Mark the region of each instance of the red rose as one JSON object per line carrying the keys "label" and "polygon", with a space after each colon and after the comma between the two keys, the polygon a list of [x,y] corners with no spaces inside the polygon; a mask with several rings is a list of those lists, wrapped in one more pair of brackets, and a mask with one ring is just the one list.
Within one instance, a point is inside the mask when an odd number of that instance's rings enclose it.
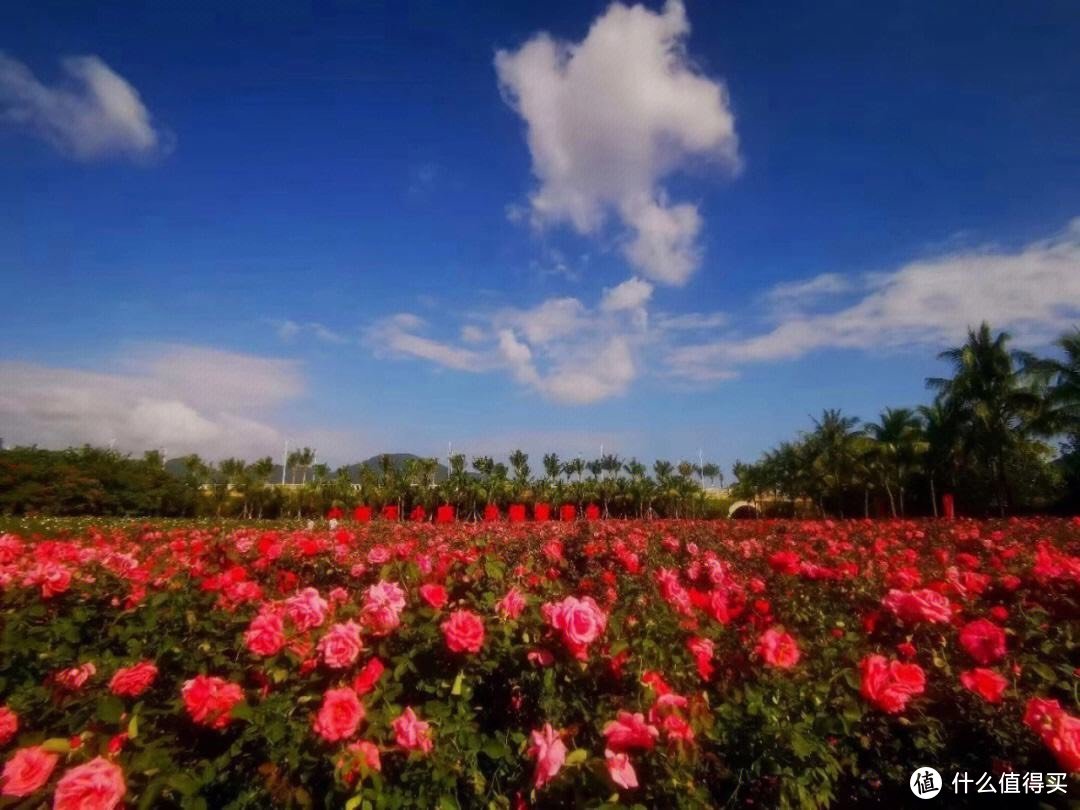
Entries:
{"label": "red rose", "polygon": [[480,616],[468,610],[458,610],[451,613],[447,620],[440,625],[448,648],[454,652],[461,652],[478,653],[482,647],[485,635],[483,622]]}
{"label": "red rose", "polygon": [[5,765],[0,780],[3,784],[0,795],[11,797],[26,797],[40,789],[49,779],[59,759],[58,754],[46,752],[39,745],[18,750]]}
{"label": "red rose", "polygon": [[643,714],[619,711],[616,720],[608,722],[603,729],[607,747],[616,752],[623,752],[633,749],[651,750],[654,746],[656,739],[659,735],[659,731],[654,725],[647,723]]}
{"label": "red rose", "polygon": [[1004,691],[1008,684],[1008,680],[993,670],[982,668],[977,668],[960,673],[960,681],[964,687],[979,695],[989,703],[996,704],[1001,702]]}
{"label": "red rose", "polygon": [[140,695],[150,687],[158,675],[158,668],[150,661],[141,661],[129,667],[119,669],[113,676],[109,684],[110,690],[116,695],[124,697],[135,697]]}
{"label": "red rose", "polygon": [[313,722],[314,731],[328,742],[334,742],[349,738],[354,735],[365,716],[365,711],[356,693],[348,687],[327,690],[324,694],[323,702]]}
{"label": "red rose", "polygon": [[353,685],[354,690],[361,696],[367,694],[373,690],[375,685],[379,680],[385,668],[381,661],[377,658],[372,658],[364,667],[354,680]]}
{"label": "red rose", "polygon": [[438,610],[446,605],[448,597],[446,589],[442,585],[432,584],[428,583],[421,586],[419,590],[421,597],[433,608]]}
{"label": "red rose", "polygon": [[967,624],[960,630],[959,639],[961,644],[967,653],[978,663],[984,665],[992,663],[1005,656],[1005,635],[1003,630],[995,624],[985,619],[977,619]]}
{"label": "red rose", "polygon": [[186,710],[196,723],[216,729],[223,729],[230,723],[232,707],[244,699],[243,691],[239,685],[215,676],[198,675],[184,683],[181,691]]}
{"label": "red rose", "polygon": [[869,655],[860,664],[862,679],[860,692],[864,698],[885,712],[893,714],[903,710],[912,696],[920,694],[925,690],[925,676],[922,668],[915,664],[906,664],[895,660],[891,661],[880,655]]}

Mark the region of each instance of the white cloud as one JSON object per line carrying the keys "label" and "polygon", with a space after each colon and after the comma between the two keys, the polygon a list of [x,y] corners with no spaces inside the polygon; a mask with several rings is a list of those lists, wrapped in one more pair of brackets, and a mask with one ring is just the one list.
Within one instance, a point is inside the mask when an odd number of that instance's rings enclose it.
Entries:
{"label": "white cloud", "polygon": [[404,313],[378,321],[367,332],[369,344],[379,353],[419,358],[446,367],[470,372],[505,371],[519,384],[537,392],[549,400],[565,404],[587,404],[624,393],[639,373],[639,353],[648,340],[644,306],[653,288],[646,282],[634,279],[606,291],[600,305],[593,310],[572,297],[547,299],[531,309],[503,308],[489,313],[466,313],[468,319],[485,323],[486,329],[471,323],[461,328],[462,341],[470,343],[470,348],[420,335],[428,325],[415,315]]}
{"label": "white cloud", "polygon": [[508,308],[499,312],[494,319],[496,327],[512,327],[521,331],[530,343],[545,344],[581,331],[587,324],[587,315],[585,307],[578,299],[571,297],[547,299],[537,307],[527,310]]}
{"label": "white cloud", "polygon": [[113,445],[122,451],[139,452],[152,448],[167,448],[170,457],[193,451],[214,459],[234,455],[250,458],[278,452],[283,442],[283,433],[265,419],[273,409],[304,394],[305,383],[298,366],[293,361],[249,356],[193,346],[145,346],[119,360],[119,371],[105,372],[0,361],[0,419],[9,443],[35,443],[49,448],[84,444]]}
{"label": "white cloud", "polygon": [[156,154],[168,147],[169,136],[154,126],[150,114],[133,86],[96,56],[67,57],[60,61],[66,77],[63,83],[51,87],[39,81],[24,64],[0,52],[0,121],[30,129],[63,153],[80,160],[87,160],[113,155],[144,157]]}
{"label": "white cloud", "polygon": [[514,51],[498,50],[495,65],[503,95],[526,122],[533,170],[540,184],[529,200],[533,223],[567,222],[584,235],[598,232],[612,213],[628,231],[623,253],[642,274],[662,284],[684,284],[700,264],[699,233],[702,221],[696,205],[689,203],[670,204],[661,182],[695,158],[710,160],[737,169],[738,148],[733,115],[723,83],[700,75],[685,52],[685,41],[690,29],[682,2],[668,0],[660,14],[639,5],[612,4],[592,25],[584,40],[577,43],[558,42],[542,32]]}
{"label": "white cloud", "polygon": [[722,328],[730,323],[730,317],[728,313],[720,311],[704,313],[695,312],[676,314],[670,313],[661,313],[655,316],[654,323],[657,329],[662,332],[682,332],[707,331]]}
{"label": "white cloud", "polygon": [[[1080,218],[1051,239],[1035,241],[1014,252],[985,248],[910,262],[894,271],[862,277],[863,296],[845,308],[813,313],[799,312],[764,333],[675,348],[667,358],[672,374],[700,381],[728,377],[742,364],[796,359],[816,350],[830,348],[869,349],[940,346],[963,340],[967,327],[987,320],[994,328],[1010,330],[1022,344],[1035,345],[1048,341],[1080,320]],[[837,282],[822,283],[819,275],[809,286],[841,288]],[[843,289],[855,289],[860,285],[848,284]]]}
{"label": "white cloud", "polygon": [[855,286],[850,279],[838,273],[824,273],[806,280],[781,283],[774,286],[765,295],[766,300],[774,304],[786,306],[790,305],[805,306],[809,303],[816,303],[822,299],[842,294],[851,290]]}
{"label": "white cloud", "polygon": [[439,365],[462,371],[476,372],[484,370],[488,364],[482,355],[472,350],[435,340],[415,333],[426,328],[426,321],[412,313],[400,313],[378,321],[366,330],[366,342],[373,348],[377,355],[410,356],[430,361]]}
{"label": "white cloud", "polygon": [[651,284],[635,277],[621,283],[613,288],[605,288],[601,301],[600,307],[602,311],[611,312],[643,309],[651,297],[654,288]]}

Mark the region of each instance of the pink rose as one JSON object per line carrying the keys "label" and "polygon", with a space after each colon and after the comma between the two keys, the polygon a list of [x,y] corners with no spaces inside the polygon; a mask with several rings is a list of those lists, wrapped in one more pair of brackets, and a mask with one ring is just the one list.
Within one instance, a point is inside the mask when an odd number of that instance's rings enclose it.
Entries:
{"label": "pink rose", "polygon": [[313,727],[316,733],[330,743],[349,738],[354,735],[365,716],[365,711],[356,693],[350,688],[345,687],[326,690],[322,704],[313,722]]}
{"label": "pink rose", "polygon": [[26,797],[40,789],[49,779],[59,759],[57,754],[46,752],[39,745],[18,750],[5,765],[0,780],[4,783],[0,795],[12,797]]}
{"label": "pink rose", "polygon": [[659,735],[659,731],[654,725],[647,723],[642,713],[631,713],[619,710],[616,720],[608,722],[603,729],[607,747],[617,752],[622,752],[633,749],[649,750],[654,747],[656,739]]}
{"label": "pink rose", "polygon": [[518,591],[516,587],[512,587],[499,602],[495,606],[496,611],[501,618],[512,620],[516,620],[524,609],[526,605],[526,601],[523,595]]}
{"label": "pink rose", "polygon": [[609,749],[605,749],[605,759],[609,775],[614,783],[623,789],[630,789],[638,787],[637,777],[626,753],[616,753]]}
{"label": "pink rose", "polygon": [[364,768],[368,772],[381,772],[381,759],[378,747],[370,741],[363,740],[348,744],[337,763],[345,782],[350,785],[354,784],[358,776],[362,774]]}
{"label": "pink rose", "polygon": [[334,624],[318,643],[318,650],[327,666],[336,669],[342,669],[354,664],[363,648],[360,626],[354,622],[349,621],[345,623]]}
{"label": "pink rose", "polygon": [[96,667],[92,662],[88,662],[79,666],[74,667],[58,672],[55,676],[55,681],[64,688],[70,691],[78,691],[96,672]]}
{"label": "pink rose", "polygon": [[883,600],[882,605],[889,610],[901,621],[912,624],[921,621],[936,623],[948,622],[952,618],[953,608],[947,597],[929,589],[906,591],[891,589]]}
{"label": "pink rose", "polygon": [[7,706],[0,706],[0,745],[4,745],[12,739],[17,732],[19,725],[18,715]]}
{"label": "pink rose", "polygon": [[985,619],[977,619],[967,624],[960,630],[959,637],[960,644],[976,663],[986,665],[994,662],[1004,657],[1006,648],[1004,631],[997,625]]}
{"label": "pink rose", "polygon": [[126,792],[126,785],[120,768],[100,756],[88,762],[69,770],[61,778],[54,793],[53,810],[114,810],[121,802]]}
{"label": "pink rose", "polygon": [[70,588],[71,578],[71,572],[64,566],[54,563],[49,563],[41,573],[40,582],[42,597],[46,599],[65,592]]}
{"label": "pink rose", "polygon": [[1067,714],[1058,701],[1040,698],[1031,698],[1026,705],[1024,723],[1033,731],[1040,736],[1045,746],[1052,751],[1059,763],[1069,772],[1080,771],[1080,718]]}
{"label": "pink rose", "polygon": [[187,711],[195,723],[215,729],[223,729],[230,723],[232,708],[244,699],[243,689],[238,685],[215,676],[199,675],[183,683],[181,694]]}
{"label": "pink rose", "polygon": [[285,601],[286,614],[298,631],[303,632],[322,625],[325,621],[328,610],[328,604],[320,595],[317,589],[309,587],[304,589],[296,595]]}
{"label": "pink rose", "polygon": [[550,723],[546,723],[542,730],[532,730],[531,735],[532,744],[528,750],[528,754],[536,759],[536,765],[534,773],[533,784],[537,790],[555,777],[565,762],[567,750],[558,733],[551,727]]}
{"label": "pink rose", "polygon": [[549,625],[561,632],[564,640],[573,655],[580,660],[588,660],[588,645],[597,639],[606,629],[607,617],[592,598],[587,596],[581,599],[569,595],[559,603],[549,603],[544,605],[541,610],[545,620]]}
{"label": "pink rose", "polygon": [[454,652],[462,652],[475,653],[479,652],[484,642],[485,632],[483,622],[480,616],[468,610],[456,610],[440,625],[448,648]]}
{"label": "pink rose", "polygon": [[381,581],[367,589],[365,596],[365,602],[361,611],[363,621],[373,635],[380,636],[390,634],[400,623],[400,614],[405,605],[405,594],[401,587],[395,583]]}
{"label": "pink rose", "polygon": [[283,621],[279,614],[266,612],[255,617],[250,624],[244,636],[245,644],[249,651],[256,655],[267,657],[275,655],[285,646],[286,640]]}
{"label": "pink rose", "polygon": [[137,697],[147,690],[154,682],[158,674],[158,668],[151,661],[140,661],[132,666],[118,669],[110,681],[109,687],[113,694],[123,697]]}
{"label": "pink rose", "polygon": [[428,583],[421,586],[419,590],[420,594],[424,601],[434,609],[438,610],[446,605],[448,597],[446,589],[441,585]]}
{"label": "pink rose", "polygon": [[426,722],[419,720],[411,707],[407,707],[391,724],[397,745],[406,750],[417,750],[428,754],[433,748],[431,736],[430,725]]}
{"label": "pink rose", "polygon": [[761,635],[756,649],[759,656],[770,666],[783,669],[789,669],[795,666],[800,658],[800,651],[794,638],[790,635],[771,627]]}

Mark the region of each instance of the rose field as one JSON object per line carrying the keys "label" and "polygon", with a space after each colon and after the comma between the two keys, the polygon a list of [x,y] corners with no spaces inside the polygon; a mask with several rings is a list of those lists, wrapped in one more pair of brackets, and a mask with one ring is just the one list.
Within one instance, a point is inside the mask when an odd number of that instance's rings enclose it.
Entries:
{"label": "rose field", "polygon": [[[1074,773],[1080,769],[1080,520],[1014,519],[1006,521],[620,521],[435,525],[380,521],[314,529],[216,524],[56,523],[48,533],[25,529],[0,535],[0,743],[3,747],[2,806],[73,808],[458,807],[897,806],[917,765],[950,774]],[[1029,795],[1018,800],[1062,805],[1076,795]],[[952,804],[986,797],[953,795]]]}

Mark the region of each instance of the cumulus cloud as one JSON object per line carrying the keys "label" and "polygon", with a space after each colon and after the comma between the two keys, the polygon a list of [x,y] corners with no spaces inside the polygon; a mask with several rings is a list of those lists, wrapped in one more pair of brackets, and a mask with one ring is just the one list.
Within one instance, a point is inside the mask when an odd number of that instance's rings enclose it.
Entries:
{"label": "cumulus cloud", "polygon": [[292,361],[239,354],[198,347],[169,345],[144,346],[125,356],[114,371],[97,371],[0,361],[0,420],[8,442],[55,447],[87,444],[112,445],[123,451],[138,452],[151,448],[166,448],[171,456],[194,451],[214,459],[232,455],[252,457],[276,453],[284,440],[281,431],[266,420],[275,408],[304,394],[306,384],[298,366]]}
{"label": "cumulus cloud", "polygon": [[27,128],[65,154],[81,161],[116,155],[148,157],[168,147],[169,136],[154,126],[151,116],[134,87],[95,55],[68,57],[60,60],[65,76],[63,81],[52,87],[43,83],[22,63],[0,52],[0,122]]}
{"label": "cumulus cloud", "polygon": [[711,160],[734,170],[739,166],[738,147],[733,115],[724,85],[697,72],[684,47],[690,28],[682,2],[669,0],[658,14],[640,5],[629,7],[615,2],[595,21],[581,43],[560,42],[541,32],[516,50],[498,50],[495,65],[503,96],[526,122],[533,170],[540,184],[530,197],[529,212],[535,225],[564,221],[583,234],[597,233],[612,214],[626,230],[623,251],[630,263],[649,279],[663,284],[682,285],[699,266],[701,217],[695,203],[671,203],[661,182],[693,159]]}
{"label": "cumulus cloud", "polygon": [[457,370],[476,372],[503,371],[519,384],[555,402],[566,404],[588,404],[624,393],[639,373],[640,353],[648,340],[644,307],[653,288],[646,282],[634,279],[605,291],[600,304],[592,309],[574,297],[550,298],[528,309],[507,307],[484,313],[467,313],[468,323],[461,330],[461,339],[468,347],[422,335],[429,325],[414,314],[402,313],[376,322],[367,332],[369,344],[380,354],[412,357]]}
{"label": "cumulus cloud", "polygon": [[[963,251],[911,262],[893,271],[840,281],[831,276],[820,276],[801,286],[815,292],[859,291],[855,301],[837,309],[797,312],[761,334],[748,336],[733,335],[725,339],[677,347],[668,356],[669,370],[678,376],[696,380],[726,378],[744,364],[796,359],[816,350],[832,348],[875,349],[909,346],[942,346],[962,340],[967,327],[986,320],[995,328],[1011,330],[1020,342],[1031,345],[1047,342],[1080,319],[1080,218],[1063,232],[1012,251],[991,248]],[[780,290],[783,299],[800,285],[786,285]]]}

